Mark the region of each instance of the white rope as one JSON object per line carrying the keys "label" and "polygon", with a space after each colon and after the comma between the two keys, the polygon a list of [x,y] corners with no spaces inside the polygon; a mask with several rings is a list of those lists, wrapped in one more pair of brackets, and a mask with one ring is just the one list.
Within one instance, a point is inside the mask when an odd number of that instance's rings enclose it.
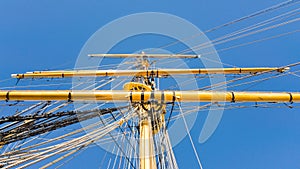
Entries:
{"label": "white rope", "polygon": [[[213,46],[213,45],[217,45],[228,41],[225,40],[233,37],[239,35],[241,36],[242,34],[255,29],[269,24],[278,20],[285,19],[292,16],[299,14],[299,12],[300,8],[297,8],[297,9],[290,11],[287,12],[283,14],[279,15],[276,16],[258,23],[252,25],[233,32],[220,37],[213,40],[212,41],[203,43],[195,46],[189,49],[184,50],[178,53],[186,53],[190,51],[192,51],[196,49],[201,49]],[[238,37],[237,39],[239,39]],[[234,38],[233,40],[235,40]],[[229,41],[231,41],[230,39]]]}
{"label": "white rope", "polygon": [[255,12],[240,18],[234,20],[221,25],[216,26],[210,29],[205,31],[202,33],[196,34],[190,37],[183,39],[183,41],[180,41],[178,40],[154,49],[148,50],[153,52],[158,49],[166,48],[180,43],[180,42],[185,42],[189,40],[193,39],[206,33],[209,33],[228,26],[241,22],[248,19],[256,17],[263,14],[277,10],[281,8],[291,6],[296,4],[300,2],[297,0],[288,0],[283,2],[261,10]]}
{"label": "white rope", "polygon": [[183,114],[183,112],[179,103],[177,101],[178,106],[180,110],[181,115],[185,126],[186,131],[190,140],[193,150],[197,160],[198,164],[200,168],[201,169],[203,169],[201,162],[196,149],[193,141],[189,131],[187,123]]}

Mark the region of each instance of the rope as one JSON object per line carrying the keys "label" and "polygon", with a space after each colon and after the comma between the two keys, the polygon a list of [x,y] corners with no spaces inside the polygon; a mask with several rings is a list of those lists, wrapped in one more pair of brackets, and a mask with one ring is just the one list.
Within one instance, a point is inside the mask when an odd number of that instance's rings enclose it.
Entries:
{"label": "rope", "polygon": [[[281,8],[287,7],[299,3],[299,0],[289,0],[272,6],[258,11],[245,16],[232,21],[226,23],[212,28],[203,32],[203,33],[192,35],[194,36],[188,37],[182,41],[180,41],[178,40],[168,44],[158,47],[158,48],[162,49],[178,44],[182,42],[186,42],[187,41],[195,38],[204,34],[212,32],[222,28],[227,27],[234,24],[241,22],[248,19],[256,17],[263,14],[277,10]],[[153,52],[154,51],[158,49],[156,48],[155,48],[155,49],[148,50]]]}
{"label": "rope", "polygon": [[183,114],[183,112],[179,103],[177,103],[180,111],[181,116],[183,120],[185,127],[186,130],[191,143],[192,147],[198,163],[200,169],[203,169],[201,162],[196,149],[193,141],[188,128],[187,123]]}

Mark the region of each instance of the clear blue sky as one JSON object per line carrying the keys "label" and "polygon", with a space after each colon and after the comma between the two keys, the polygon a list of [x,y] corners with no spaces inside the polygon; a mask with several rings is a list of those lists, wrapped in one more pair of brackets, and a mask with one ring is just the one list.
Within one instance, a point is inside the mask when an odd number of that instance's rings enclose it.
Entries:
{"label": "clear blue sky", "polygon": [[[206,30],[213,27],[284,1],[278,0],[246,0],[242,1],[236,0],[219,1],[215,0],[192,0],[181,1],[177,0],[161,1],[119,1],[111,0],[99,1],[93,0],[89,1],[77,0],[45,0],[41,1],[27,0],[11,0],[9,1],[0,1],[0,81],[9,78],[11,73],[57,68],[73,68],[76,59],[81,48],[89,37],[102,26],[113,20],[126,15],[141,12],[160,12],[173,14],[188,20],[202,30]],[[299,109],[241,109],[226,111],[216,132],[205,144],[196,144],[204,169],[283,169],[281,168],[292,169],[300,168],[300,114]],[[220,53],[220,58],[226,63],[239,66],[280,66],[299,61],[300,55],[300,33],[243,47]],[[98,153],[98,148],[90,148],[71,163],[65,168],[94,168],[99,165],[102,153]],[[255,90],[300,91],[299,78],[290,78],[289,81],[280,79],[269,82],[256,86]],[[188,157],[184,155],[185,151],[192,151],[187,139],[174,148],[181,168],[192,168],[196,163],[194,156]],[[278,29],[258,36],[277,34],[282,33],[288,29],[292,30],[300,27],[299,22],[287,26],[283,29]],[[212,39],[225,33],[238,29],[238,25],[206,35]],[[196,143],[198,138],[198,128],[191,130]],[[158,47],[165,44],[157,44],[157,46],[146,46],[149,47]],[[244,23],[254,22],[259,20],[252,20]],[[243,22],[240,26],[244,26]]]}

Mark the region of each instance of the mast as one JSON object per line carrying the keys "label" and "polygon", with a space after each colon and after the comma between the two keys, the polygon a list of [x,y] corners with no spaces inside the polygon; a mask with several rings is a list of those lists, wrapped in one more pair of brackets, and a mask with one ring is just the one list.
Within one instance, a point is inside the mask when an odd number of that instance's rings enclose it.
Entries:
{"label": "mast", "polygon": [[154,149],[153,138],[151,121],[150,120],[146,118],[146,119],[141,120],[139,125],[140,131],[140,147],[139,145],[140,151],[140,169],[156,169],[156,163]]}
{"label": "mast", "polygon": [[195,69],[155,69],[151,70],[147,69],[143,70],[81,70],[59,71],[38,71],[15,74],[11,74],[12,78],[24,79],[25,78],[56,78],[77,77],[100,76],[126,76],[149,77],[163,77],[173,75],[183,75],[192,74],[196,75],[215,74],[254,74],[260,72],[269,72],[274,71],[282,73],[290,69],[287,67],[282,68],[274,67],[258,67],[254,68],[217,68]]}
{"label": "mast", "polygon": [[221,74],[253,74],[267,72],[277,72],[282,73],[288,71],[290,67],[262,67],[244,68],[240,67],[230,68],[218,68],[182,69],[149,69],[150,64],[148,58],[188,58],[190,59],[202,57],[198,55],[160,54],[148,54],[142,53],[140,54],[89,54],[90,57],[130,58],[136,58],[139,65],[138,70],[67,70],[45,71],[38,71],[15,74],[10,75],[14,78],[20,79],[33,78],[60,78],[98,76],[134,76],[133,80],[123,86],[123,90],[0,90],[0,100],[5,101],[72,101],[80,101],[87,102],[91,101],[108,102],[130,102],[135,109],[139,119],[139,164],[141,169],[156,169],[156,154],[154,146],[154,137],[162,128],[165,122],[166,104],[177,102],[283,102],[285,103],[300,102],[300,92],[266,92],[262,91],[258,92],[222,91],[177,91],[173,90],[167,91],[162,91],[155,88],[155,78],[162,78],[174,75],[185,75],[189,74],[194,75]]}
{"label": "mast", "polygon": [[198,55],[180,54],[147,54],[143,52],[139,54],[90,54],[87,56],[92,57],[101,57],[118,58],[143,58],[141,57],[148,58],[199,58],[202,56]]}
{"label": "mast", "polygon": [[231,91],[233,92],[219,91],[152,91],[138,91],[108,90],[79,90],[75,91],[61,90],[10,90],[12,91],[4,90],[0,90],[0,100],[5,101],[17,101],[21,100],[26,101],[45,101],[54,100],[77,101],[106,101],[127,102],[127,101],[139,103],[144,102],[149,102],[153,99],[158,101],[173,102],[175,97],[177,102],[300,102],[300,92],[239,92]]}

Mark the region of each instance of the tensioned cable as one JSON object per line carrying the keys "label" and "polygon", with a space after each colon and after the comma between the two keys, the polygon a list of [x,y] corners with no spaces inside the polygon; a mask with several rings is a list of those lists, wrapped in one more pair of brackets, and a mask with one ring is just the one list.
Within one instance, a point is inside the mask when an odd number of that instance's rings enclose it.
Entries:
{"label": "tensioned cable", "polygon": [[223,41],[231,37],[237,36],[237,35],[248,32],[257,28],[268,25],[269,24],[278,20],[286,19],[288,18],[299,14],[299,12],[298,12],[300,8],[297,8],[297,9],[290,11],[287,12],[283,14],[278,15],[269,19],[263,21],[241,29],[228,34],[224,35],[209,42],[207,42],[200,44],[188,49],[180,51],[179,53],[186,53],[190,51],[192,51],[196,49],[201,49],[205,48],[218,44],[225,43],[221,41]]}
{"label": "tensioned cable", "polygon": [[229,88],[240,86],[249,84],[254,83],[261,82],[276,78],[289,75],[300,72],[300,70],[292,72],[289,72],[282,74],[273,75],[273,76],[260,79],[258,79],[251,81],[246,82],[233,85],[227,86],[227,90]]}
{"label": "tensioned cable", "polygon": [[[57,149],[61,147],[61,146],[65,146],[66,144],[70,144],[70,143],[78,141],[76,140],[81,140],[81,138],[89,138],[89,134],[90,135],[94,134],[95,136],[98,135],[99,135],[99,131],[101,131],[105,132],[105,130],[103,131],[104,130],[100,128],[100,129],[94,131],[90,133],[79,138],[74,139],[63,144],[57,145],[56,145],[54,149],[50,150],[48,150],[42,154],[49,152]],[[35,163],[36,162],[37,162],[45,158],[44,156],[42,159],[39,159],[29,163],[23,166],[27,166]],[[119,122],[114,122],[116,123],[112,123],[106,127],[109,128],[111,126],[116,126],[113,128],[109,129],[112,130],[119,125],[116,125],[114,124]],[[60,150],[56,152],[56,154],[65,150],[67,150],[68,147],[61,149]],[[33,156],[26,160],[28,160],[33,158],[36,156]],[[49,155],[48,155],[45,157],[49,157],[55,154]],[[19,162],[12,165],[14,165],[14,166],[19,164]],[[80,144],[75,146],[77,146],[77,147],[82,145]],[[99,137],[105,136],[100,133],[102,135]],[[25,160],[20,160],[23,161]],[[128,118],[130,118],[129,116]],[[98,136],[97,137],[98,139]]]}
{"label": "tensioned cable", "polygon": [[[211,108],[208,110],[228,110],[232,109],[249,108],[287,108],[287,106],[286,105],[282,106],[275,106],[282,103],[266,103],[256,104],[258,103],[251,105],[242,105],[245,103],[233,103],[236,105],[232,106],[234,105],[219,106],[216,108],[211,109]],[[194,109],[187,111],[182,114],[187,115],[188,115],[192,113],[206,112],[207,111],[209,107],[206,109],[204,109],[200,107],[199,108],[198,110],[196,107]],[[176,114],[178,115],[175,115],[169,120],[173,121],[178,119],[181,118],[182,115],[180,114]],[[300,106],[294,106],[294,108],[300,108]],[[272,106],[267,106],[271,104],[277,104]]]}
{"label": "tensioned cable", "polygon": [[[122,134],[123,132],[124,137],[125,135],[126,140],[131,147],[134,151],[135,155],[137,155],[135,150],[134,149],[134,148],[131,143],[129,139],[127,138],[125,133],[123,129],[119,126],[119,128],[121,132]],[[117,120],[115,116],[111,113],[110,113],[114,120]],[[129,113],[135,113],[133,112],[137,110],[136,109],[129,111],[128,109]],[[122,118],[125,118],[124,114],[120,111],[122,110],[119,110],[120,114],[124,117]],[[126,124],[128,124],[127,119],[126,122],[125,120]]]}
{"label": "tensioned cable", "polygon": [[[217,87],[221,87],[230,83],[236,82],[236,81],[245,79],[260,75],[261,75],[272,72],[274,71],[262,71],[264,72],[259,72],[255,74],[251,74],[237,78],[236,78],[232,80],[227,81],[218,83],[211,85],[200,88],[197,90],[209,90],[207,89],[211,90]],[[296,63],[289,64],[285,66],[279,67],[282,68],[289,67],[293,67],[299,65],[300,65],[300,62],[294,62]]]}
{"label": "tensioned cable", "polygon": [[[237,45],[232,46],[216,50],[219,52],[221,52],[236,48],[249,45],[252,44],[264,41],[273,39],[281,37],[292,34],[297,33],[300,31],[300,29],[296,30],[280,34],[272,36],[271,36],[264,38],[248,42],[239,44]],[[206,52],[208,53],[203,53],[202,55],[202,59],[206,59],[205,55],[208,55],[214,53],[212,52]]]}
{"label": "tensioned cable", "polygon": [[57,140],[57,139],[56,138],[56,140]]}
{"label": "tensioned cable", "polygon": [[[29,159],[33,157],[32,155]],[[13,165],[18,165],[16,163]],[[49,152],[49,150],[45,151],[48,152]],[[60,146],[55,146],[58,147]],[[78,140],[78,139],[77,138],[77,140]],[[70,142],[70,141],[69,140],[69,142]],[[21,162],[21,161],[20,160],[20,162]]]}
{"label": "tensioned cable", "polygon": [[[185,39],[182,41],[177,40],[177,41],[170,43],[166,45],[164,45],[158,48],[164,49],[162,48],[164,48],[172,46],[179,43],[184,42],[191,39],[195,38],[195,37],[203,35],[203,34],[212,32],[218,30],[218,29],[226,27],[231,25],[248,19],[253,18],[260,15],[273,11],[277,10],[281,8],[290,6],[299,3],[299,0],[289,0],[272,6],[258,11],[245,16],[232,21],[226,23],[212,28],[203,32],[203,33],[193,35],[192,37],[187,37],[189,38]],[[157,50],[157,47],[156,49],[152,49],[151,51]]]}
{"label": "tensioned cable", "polygon": [[176,102],[179,108],[180,112],[181,115],[184,123],[185,128],[191,143],[193,150],[197,160],[198,164],[200,168],[201,169],[203,169],[201,162],[196,149],[193,141],[189,130],[188,127],[187,123],[183,114],[183,112],[179,103],[177,102]]}
{"label": "tensioned cable", "polygon": [[285,25],[300,21],[300,18],[295,18],[297,19],[292,19],[275,25],[269,26],[268,27],[257,30],[247,33],[237,36],[220,41],[212,44],[210,44],[206,46],[200,47],[202,46],[198,47],[200,46],[190,49],[192,50],[182,52],[182,53],[180,52],[179,54],[183,54],[188,52],[191,51],[196,51],[207,48],[208,47],[210,47],[214,45],[218,45],[223,43],[235,40],[245,37],[255,34],[259,33],[272,29],[284,26]]}
{"label": "tensioned cable", "polygon": [[[130,159],[129,160],[125,153],[121,146],[120,146],[114,138],[114,136],[113,138],[111,132],[107,133],[109,134],[115,143],[115,144],[118,148],[118,150],[120,150],[123,155],[124,155],[126,159],[130,164],[133,168],[135,168],[134,165]],[[99,117],[103,125],[105,126],[105,124],[102,118],[100,117],[102,116]],[[137,109],[133,110],[133,111],[137,111],[135,110]],[[133,114],[132,112],[131,114]]]}
{"label": "tensioned cable", "polygon": [[84,147],[84,148],[78,151],[76,155],[75,153],[73,156],[66,160],[61,164],[55,167],[55,169],[57,169],[61,167],[62,167],[68,163],[83,152],[84,152],[85,149],[87,149],[87,147]]}
{"label": "tensioned cable", "polygon": [[[121,148],[117,146],[114,147],[117,147],[117,152],[115,154],[115,158],[113,164],[111,168],[114,169],[116,165],[117,160],[120,152],[122,151],[120,150]],[[113,140],[116,146],[118,138],[114,138]],[[123,151],[125,153],[123,155],[127,157],[126,153]],[[121,135],[121,140],[123,137],[123,135]],[[129,162],[129,157],[128,160]],[[122,140],[121,141],[122,143]]]}
{"label": "tensioned cable", "polygon": [[296,72],[291,72],[292,75],[300,78],[300,75],[296,74]]}
{"label": "tensioned cable", "polygon": [[[231,79],[229,83],[231,83],[241,80],[247,79],[252,77],[256,77],[256,76],[254,73],[253,75],[245,76],[244,76],[240,78],[237,78],[232,80]],[[239,84],[228,86],[230,87],[234,87],[250,83],[252,83],[252,81],[248,82],[246,82]],[[274,76],[278,76],[279,77],[289,75],[289,72],[286,72],[288,73],[274,75]],[[272,78],[274,77],[272,76],[268,78],[265,78],[265,80],[269,80],[267,79]],[[220,88],[218,88],[219,90],[224,89],[226,88],[224,87]],[[259,79],[255,80],[259,82],[261,80]],[[269,72],[264,72],[267,73],[271,73]],[[227,82],[226,85],[228,84]],[[260,75],[262,75],[261,73]],[[212,90],[211,88],[210,90]],[[226,87],[227,89],[227,86]]]}

